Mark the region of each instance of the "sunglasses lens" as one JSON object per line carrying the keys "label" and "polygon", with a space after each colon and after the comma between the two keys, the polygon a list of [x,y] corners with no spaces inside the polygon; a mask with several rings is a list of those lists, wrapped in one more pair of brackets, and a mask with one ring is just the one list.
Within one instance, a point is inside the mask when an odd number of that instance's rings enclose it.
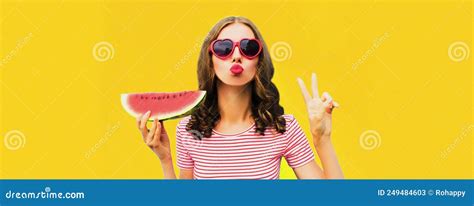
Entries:
{"label": "sunglasses lens", "polygon": [[232,50],[233,44],[233,42],[229,40],[218,40],[220,41],[216,41],[213,45],[213,49],[216,56],[224,57],[229,55]]}
{"label": "sunglasses lens", "polygon": [[260,49],[260,44],[255,40],[242,40],[240,43],[240,47],[242,51],[246,56],[253,57],[257,55],[259,53]]}

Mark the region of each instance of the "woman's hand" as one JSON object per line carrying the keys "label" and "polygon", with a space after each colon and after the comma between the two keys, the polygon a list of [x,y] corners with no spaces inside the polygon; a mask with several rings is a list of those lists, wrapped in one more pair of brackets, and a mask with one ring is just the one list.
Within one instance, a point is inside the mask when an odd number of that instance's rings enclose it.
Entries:
{"label": "woman's hand", "polygon": [[162,122],[158,121],[158,119],[154,119],[152,126],[149,130],[147,127],[147,122],[150,116],[150,110],[144,114],[137,117],[137,124],[140,131],[142,135],[144,141],[147,145],[159,158],[161,162],[170,161],[171,163],[171,156],[170,143],[168,135]]}
{"label": "woman's hand", "polygon": [[318,90],[316,74],[314,72],[312,75],[312,82],[311,86],[313,94],[312,98],[310,94],[306,88],[304,83],[302,79],[298,78],[297,79],[303,95],[306,104],[310,122],[310,127],[313,138],[313,141],[316,146],[322,145],[330,141],[330,137],[332,124],[332,111],[334,108],[339,106],[326,91],[320,97]]}

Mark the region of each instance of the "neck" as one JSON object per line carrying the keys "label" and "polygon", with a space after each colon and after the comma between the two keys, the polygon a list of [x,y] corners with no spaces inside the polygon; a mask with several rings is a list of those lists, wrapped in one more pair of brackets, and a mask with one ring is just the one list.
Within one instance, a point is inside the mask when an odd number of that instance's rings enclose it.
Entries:
{"label": "neck", "polygon": [[251,120],[251,111],[250,107],[251,97],[251,89],[250,84],[245,85],[241,86],[233,86],[227,85],[219,81],[217,86],[218,100],[218,106],[221,118],[220,117],[220,121],[228,123],[236,123]]}

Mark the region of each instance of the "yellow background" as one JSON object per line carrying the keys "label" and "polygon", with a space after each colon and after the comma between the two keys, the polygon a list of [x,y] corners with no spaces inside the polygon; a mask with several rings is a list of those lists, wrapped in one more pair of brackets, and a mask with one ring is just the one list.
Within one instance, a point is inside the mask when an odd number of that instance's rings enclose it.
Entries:
{"label": "yellow background", "polygon": [[[346,178],[473,178],[473,112],[472,53],[472,1],[367,1],[356,3],[348,1],[325,2],[259,1],[188,1],[177,3],[170,1],[12,1],[8,0],[1,3],[1,58],[0,73],[1,153],[0,178],[162,178],[160,162],[142,141],[133,118],[127,115],[120,105],[119,94],[129,92],[193,90],[197,88],[196,64],[201,41],[218,20],[229,15],[240,15],[248,17],[259,27],[269,48],[281,41],[288,45],[286,59],[275,61],[275,82],[281,94],[281,102],[287,114],[294,114],[309,136],[309,127],[303,100],[296,82],[296,77],[303,77],[309,85],[311,71],[318,72],[320,91],[328,91],[342,105],[334,114],[333,141]],[[93,55],[93,47],[102,40],[113,45],[113,57],[99,62]],[[373,130],[377,132],[375,148],[360,142],[362,133]],[[464,42],[460,57],[450,56],[450,46],[457,42]],[[280,178],[295,178],[291,169],[283,161]],[[172,138],[173,152],[175,128],[178,119],[164,123]],[[20,146],[4,139],[20,137]]]}

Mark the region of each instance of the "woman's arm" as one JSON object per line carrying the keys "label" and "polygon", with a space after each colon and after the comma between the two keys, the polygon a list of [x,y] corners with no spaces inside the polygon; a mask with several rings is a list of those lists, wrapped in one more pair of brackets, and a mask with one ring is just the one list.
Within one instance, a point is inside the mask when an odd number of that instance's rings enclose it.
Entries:
{"label": "woman's arm", "polygon": [[176,176],[174,170],[173,164],[171,158],[167,159],[169,160],[160,160],[161,162],[162,169],[163,171],[164,179],[176,179]]}
{"label": "woman's arm", "polygon": [[[175,174],[173,164],[171,159],[167,160],[161,160],[161,163],[164,176],[164,179],[177,179]],[[193,179],[193,170],[184,169],[180,169],[179,175],[179,179]]]}
{"label": "woman's arm", "polygon": [[320,145],[315,145],[316,150],[322,164],[323,170],[319,167],[315,161],[312,161],[300,167],[294,169],[295,174],[298,179],[342,179],[344,178],[342,170],[339,165],[337,157],[333,146],[330,141]]}
{"label": "woman's arm", "polygon": [[337,156],[331,141],[330,140],[326,142],[319,145],[315,145],[316,150],[319,157],[322,165],[324,169],[324,178],[329,179],[343,179],[344,177],[342,170],[338,162]]}
{"label": "woman's arm", "polygon": [[318,166],[315,161],[311,161],[311,162],[298,168],[294,169],[296,176],[301,179],[310,178],[322,178],[339,179],[344,178],[341,167],[340,166],[333,146],[331,141],[332,115],[332,111],[334,107],[338,107],[338,103],[334,102],[332,98],[328,93],[324,92],[320,98],[319,95],[317,84],[316,74],[312,73],[312,83],[313,97],[311,97],[302,80],[298,77],[298,82],[303,94],[309,115],[311,134],[312,134],[314,146],[321,161],[323,169]]}
{"label": "woman's arm", "polygon": [[[138,117],[137,118],[137,124],[140,131],[142,135],[144,141],[151,150],[157,155],[160,160],[164,176],[164,179],[176,179],[176,175],[174,171],[174,168],[171,154],[170,143],[168,135],[163,124],[156,119],[154,120],[150,129],[148,129],[146,125],[150,115],[150,112],[148,112]],[[192,179],[193,175],[192,170],[186,170],[180,169],[180,179]]]}
{"label": "woman's arm", "polygon": [[180,169],[180,179],[193,179],[193,170],[185,169]]}
{"label": "woman's arm", "polygon": [[[175,174],[173,164],[171,159],[167,160],[161,160],[161,163],[164,176],[164,179],[177,179]],[[193,170],[185,169],[180,169],[179,175],[179,179],[193,179]]]}

